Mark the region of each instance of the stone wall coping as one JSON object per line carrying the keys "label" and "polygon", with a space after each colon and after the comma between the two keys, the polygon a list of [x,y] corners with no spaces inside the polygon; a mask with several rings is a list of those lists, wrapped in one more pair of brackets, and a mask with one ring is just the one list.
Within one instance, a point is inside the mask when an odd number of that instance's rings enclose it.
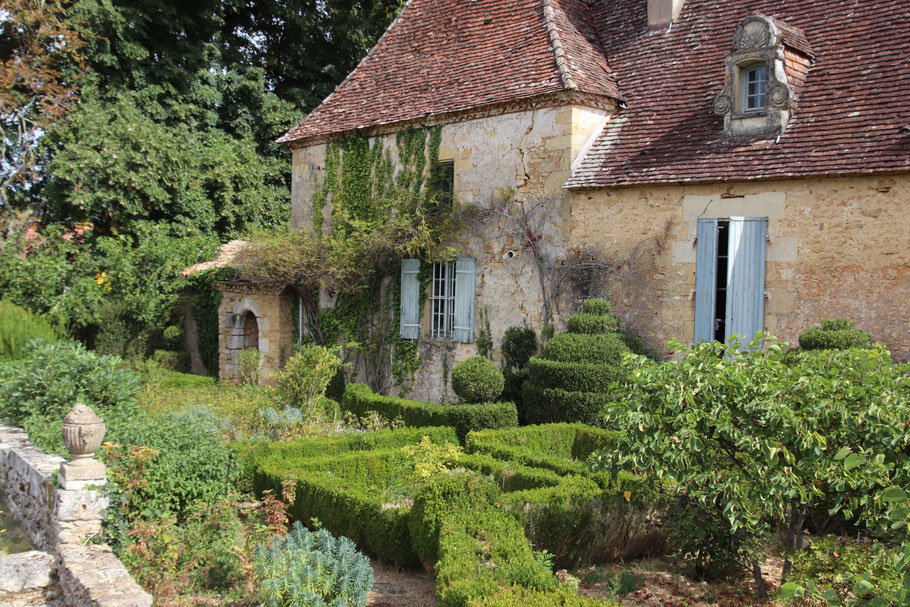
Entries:
{"label": "stone wall coping", "polygon": [[47,552],[54,565],[64,604],[69,607],[150,607],[154,599],[137,584],[123,564],[107,545],[87,543],[101,532],[102,513],[109,503],[107,497],[95,489],[83,488],[68,490],[56,485],[57,475],[66,460],[60,456],[46,454],[29,441],[26,431],[0,422],[0,488],[4,491],[10,511],[19,520],[35,546]]}

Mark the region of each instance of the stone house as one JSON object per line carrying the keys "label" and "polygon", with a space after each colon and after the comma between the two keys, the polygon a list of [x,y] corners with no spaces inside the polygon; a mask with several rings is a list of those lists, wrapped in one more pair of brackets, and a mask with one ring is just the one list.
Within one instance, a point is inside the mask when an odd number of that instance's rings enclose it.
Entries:
{"label": "stone house", "polygon": [[[849,317],[902,360],[910,357],[910,185],[910,10],[899,0],[411,0],[377,44],[333,94],[279,140],[293,149],[292,225],[314,230],[314,212],[329,220],[331,204],[314,207],[313,200],[325,176],[328,144],[353,134],[366,136],[398,162],[395,135],[413,126],[440,128],[439,162],[447,171],[452,196],[460,203],[489,207],[505,196],[536,228],[530,240],[504,228],[502,215],[463,228],[453,240],[460,257],[450,264],[404,259],[401,280],[401,337],[418,340],[422,363],[413,380],[413,394],[427,399],[446,399],[445,371],[476,352],[476,337],[487,325],[496,346],[507,327],[528,322],[539,330],[551,309],[556,326],[582,295],[610,298],[625,328],[640,336],[656,354],[671,337],[691,343],[766,330],[789,342],[821,317]],[[222,374],[230,375],[237,346],[258,322],[258,338],[274,356],[294,338],[293,299],[280,293],[260,294],[226,284],[222,313]],[[428,264],[429,284],[416,282],[422,264]]]}

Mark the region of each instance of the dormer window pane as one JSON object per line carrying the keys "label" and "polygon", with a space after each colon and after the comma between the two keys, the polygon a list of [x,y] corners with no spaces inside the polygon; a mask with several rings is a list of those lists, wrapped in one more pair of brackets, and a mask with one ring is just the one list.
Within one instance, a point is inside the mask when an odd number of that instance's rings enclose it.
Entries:
{"label": "dormer window pane", "polygon": [[745,111],[766,109],[766,95],[767,69],[765,65],[761,65],[747,69],[745,75],[744,100],[743,104]]}

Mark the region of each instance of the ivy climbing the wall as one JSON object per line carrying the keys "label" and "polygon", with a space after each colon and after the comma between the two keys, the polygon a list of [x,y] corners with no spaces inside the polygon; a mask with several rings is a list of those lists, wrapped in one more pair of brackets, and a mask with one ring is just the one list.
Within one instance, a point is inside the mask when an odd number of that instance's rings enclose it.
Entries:
{"label": "ivy climbing the wall", "polygon": [[[238,279],[264,287],[290,286],[298,292],[304,311],[307,338],[323,345],[356,342],[360,346],[345,351],[346,360],[367,376],[360,378],[377,391],[386,389],[393,383],[404,385],[421,364],[416,341],[399,339],[400,260],[404,258],[447,258],[438,248],[448,218],[441,212],[429,183],[439,164],[440,127],[425,129],[411,128],[395,134],[396,163],[386,139],[355,135],[326,145],[325,170],[311,200],[314,231],[291,231],[258,235],[234,260]],[[320,295],[327,295],[334,300],[331,306],[321,310]],[[423,285],[428,281],[429,264],[424,264]],[[327,205],[331,209],[329,225],[325,221]]]}

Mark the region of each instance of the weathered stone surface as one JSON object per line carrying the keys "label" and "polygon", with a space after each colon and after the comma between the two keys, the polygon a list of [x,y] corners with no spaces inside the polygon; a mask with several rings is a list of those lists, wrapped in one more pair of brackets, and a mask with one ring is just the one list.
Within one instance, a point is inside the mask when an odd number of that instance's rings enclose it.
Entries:
{"label": "weathered stone surface", "polygon": [[[0,424],[0,485],[6,495],[10,510],[19,521],[33,543],[57,556],[41,552],[17,555],[9,562],[0,557],[0,607],[31,607],[41,605],[55,607],[58,600],[60,607],[149,607],[153,598],[139,587],[122,564],[106,545],[86,545],[87,540],[101,533],[101,520],[109,499],[94,489],[69,490],[55,487],[52,480],[63,461],[60,457],[46,455],[32,445],[20,429]],[[56,574],[59,584],[52,583]]]}
{"label": "weathered stone surface", "polygon": [[0,592],[11,593],[45,588],[51,584],[55,562],[54,557],[46,552],[36,551],[31,551],[22,553],[0,556]]}

